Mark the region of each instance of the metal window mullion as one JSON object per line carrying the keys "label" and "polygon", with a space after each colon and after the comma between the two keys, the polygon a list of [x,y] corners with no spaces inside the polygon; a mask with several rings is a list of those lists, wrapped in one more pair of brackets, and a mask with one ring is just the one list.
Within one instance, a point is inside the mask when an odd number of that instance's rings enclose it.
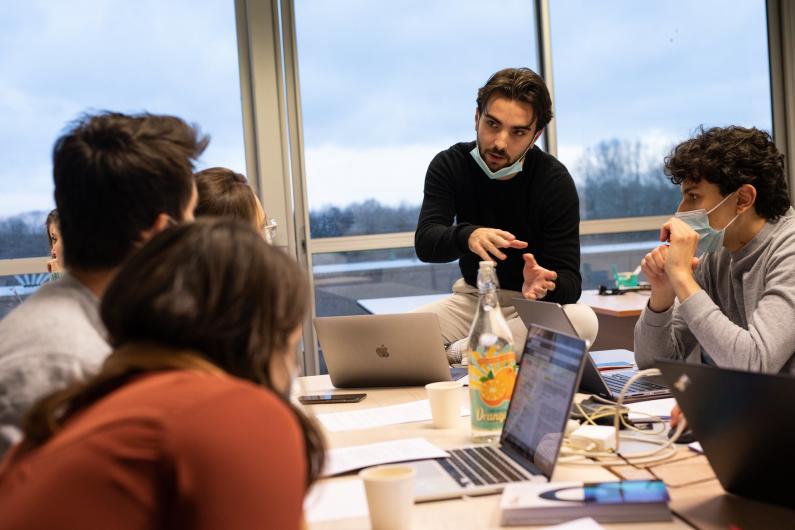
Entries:
{"label": "metal window mullion", "polygon": [[[551,34],[550,9],[549,0],[535,0],[535,7],[536,29],[538,61],[541,76],[544,80],[550,93],[552,106],[553,116],[555,115],[555,99]],[[558,143],[556,121],[554,117],[547,125],[543,134],[545,143],[546,151],[553,156],[558,157]]]}
{"label": "metal window mullion", "polygon": [[312,258],[312,244],[309,228],[309,216],[302,122],[300,82],[294,0],[284,0],[281,4],[282,33],[284,50],[284,69],[287,112],[287,125],[290,142],[291,179],[294,223],[294,233],[297,243],[296,253],[300,263],[305,267],[310,287],[310,310],[304,326],[303,340],[304,348],[304,369],[305,375],[319,374],[320,364],[317,348],[317,340],[311,318],[316,312]]}
{"label": "metal window mullion", "polygon": [[0,276],[11,276],[19,274],[37,274],[47,272],[47,262],[52,258],[46,257],[34,257],[32,258],[20,258],[0,260]]}
{"label": "metal window mullion", "polygon": [[777,146],[785,155],[791,201],[795,200],[795,162],[795,91],[795,68],[792,63],[795,59],[795,5],[791,2],[780,0],[767,0],[768,42],[773,130],[773,135]]}
{"label": "metal window mullion", "polygon": [[[293,207],[295,201],[292,171],[295,163],[292,153],[290,119],[296,113],[287,106],[293,102],[294,41],[285,49],[285,39],[293,39],[292,25],[288,26],[286,37],[281,0],[236,0],[241,85],[246,143],[247,168],[251,182],[257,190],[266,212],[281,224],[274,243],[296,258],[306,271],[311,271],[311,263],[307,258],[302,236],[297,235],[306,225],[303,215],[296,217]],[[304,355],[301,363],[306,375],[318,373],[311,322],[309,316],[304,325]],[[311,272],[306,272],[311,285]]]}
{"label": "metal window mullion", "polygon": [[[414,232],[400,232],[387,234],[337,237],[319,238],[313,239],[312,254],[392,249],[397,248],[411,248],[414,244]],[[580,223],[580,236],[605,234],[628,233],[646,231],[657,231],[670,216],[664,215],[660,216],[653,216],[609,219],[587,220]]]}

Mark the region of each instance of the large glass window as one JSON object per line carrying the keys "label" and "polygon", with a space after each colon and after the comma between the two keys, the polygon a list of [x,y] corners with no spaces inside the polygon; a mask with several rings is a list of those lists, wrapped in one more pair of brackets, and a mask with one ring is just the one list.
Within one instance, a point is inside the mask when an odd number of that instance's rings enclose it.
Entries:
{"label": "large glass window", "polygon": [[412,248],[392,249],[314,254],[313,267],[317,316],[324,316],[368,313],[367,305],[362,305],[361,300],[417,296],[435,293],[449,293],[451,285],[461,276],[458,263],[432,264],[420,262]]}
{"label": "large glass window", "polygon": [[569,168],[580,190],[583,219],[669,214],[676,208],[679,192],[662,174],[663,158],[675,144],[691,136],[699,124],[707,127],[737,124],[771,131],[771,109],[765,0],[639,2],[631,0],[613,0],[597,2],[586,0],[552,0],[550,9],[559,159]]}
{"label": "large glass window", "polygon": [[659,231],[626,232],[609,234],[584,235],[580,237],[581,245],[581,262],[582,286],[583,290],[596,289],[601,285],[612,287],[614,283],[613,272],[633,272],[639,265],[643,257],[651,250],[659,245]]}
{"label": "large glass window", "polygon": [[83,112],[106,109],[127,112],[172,113],[198,125],[213,138],[201,161],[205,165],[223,165],[244,173],[245,169],[234,7],[232,2],[180,0],[165,2],[153,0],[126,2],[119,0],[84,0],[77,2],[8,2],[4,5],[0,30],[0,161],[0,259],[42,256],[49,254],[43,221],[53,205],[50,155],[54,141],[66,124]]}
{"label": "large glass window", "polygon": [[434,155],[455,143],[473,140],[476,90],[496,71],[507,66],[537,66],[533,1],[504,1],[487,9],[480,0],[450,1],[371,2],[364,0],[349,0],[340,2],[295,2],[307,183],[312,237],[320,237],[414,231],[427,167]]}
{"label": "large glass window", "polygon": [[50,279],[49,273],[38,273],[36,274],[21,274],[9,276],[0,276],[0,320],[19,304],[36,291],[39,287]]}
{"label": "large glass window", "polygon": [[[415,297],[432,294],[449,294],[451,284],[461,276],[457,262],[442,264],[431,264],[420,262],[412,247],[394,249],[326,253],[314,254],[313,267],[317,316],[325,316],[369,313],[367,300],[393,298],[396,310],[410,308]],[[659,231],[648,231],[589,235],[581,236],[581,268],[583,279],[583,289],[596,289],[601,285],[613,285],[613,270],[620,272],[632,271],[638,266],[643,256],[659,244]],[[399,299],[409,297],[405,302]]]}

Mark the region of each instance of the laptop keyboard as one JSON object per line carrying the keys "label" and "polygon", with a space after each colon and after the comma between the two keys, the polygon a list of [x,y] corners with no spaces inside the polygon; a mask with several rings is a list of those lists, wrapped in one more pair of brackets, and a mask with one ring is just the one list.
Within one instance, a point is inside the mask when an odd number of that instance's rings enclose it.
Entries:
{"label": "laptop keyboard", "polygon": [[514,469],[502,459],[495,448],[486,446],[487,447],[476,447],[448,450],[450,458],[435,459],[462,487],[490,485],[511,482],[523,481],[527,479]]}
{"label": "laptop keyboard", "polygon": [[[623,373],[616,373],[603,377],[603,378],[608,387],[614,395],[618,395],[631,376]],[[632,394],[653,391],[667,390],[667,388],[663,386],[650,381],[641,379],[632,383],[629,389],[628,393]]]}

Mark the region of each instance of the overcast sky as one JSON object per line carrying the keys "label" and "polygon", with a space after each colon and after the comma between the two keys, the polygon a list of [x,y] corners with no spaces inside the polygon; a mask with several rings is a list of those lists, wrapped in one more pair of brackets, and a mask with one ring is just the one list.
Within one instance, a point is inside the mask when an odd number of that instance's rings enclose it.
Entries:
{"label": "overcast sky", "polygon": [[[310,206],[339,205],[374,198],[386,204],[419,203],[426,166],[434,154],[455,142],[474,139],[475,93],[491,73],[504,66],[537,66],[532,1],[410,1],[296,0],[298,44]],[[245,171],[233,7],[233,1],[187,0],[123,2],[119,0],[56,2],[39,0],[5,4],[0,26],[0,216],[52,207],[50,149],[62,126],[82,112],[93,109],[173,113],[198,124],[213,137],[201,164],[226,166]],[[650,149],[649,160],[659,160],[671,144],[688,136],[697,125],[743,124],[771,128],[764,0],[638,2],[627,0],[580,1],[552,0],[551,7],[559,155],[576,176],[577,161],[589,147],[604,139],[642,140]]]}

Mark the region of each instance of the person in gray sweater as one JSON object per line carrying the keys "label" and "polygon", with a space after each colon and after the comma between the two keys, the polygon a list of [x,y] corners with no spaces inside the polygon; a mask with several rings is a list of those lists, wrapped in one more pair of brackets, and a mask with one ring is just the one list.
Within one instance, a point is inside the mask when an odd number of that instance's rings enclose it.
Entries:
{"label": "person in gray sweater", "polygon": [[62,279],[45,285],[0,321],[0,456],[21,437],[21,425],[25,413],[39,398],[89,376],[98,370],[111,350],[99,315],[99,304],[105,290],[127,257],[148,239],[177,221],[192,220],[197,197],[193,176],[193,163],[209,142],[194,127],[175,117],[144,114],[132,115],[106,112],[83,117],[72,124],[56,142],[53,152],[53,177],[66,273]]}
{"label": "person in gray sweater", "polygon": [[659,238],[664,243],[643,257],[641,267],[651,285],[650,299],[635,327],[635,357],[639,368],[651,367],[658,358],[685,360],[741,370],[770,373],[795,373],[795,215],[787,189],[783,158],[767,132],[734,126],[723,128],[700,129],[695,137],[675,147],[665,161],[665,168],[673,183],[681,187],[682,199],[676,214],[663,225]]}

